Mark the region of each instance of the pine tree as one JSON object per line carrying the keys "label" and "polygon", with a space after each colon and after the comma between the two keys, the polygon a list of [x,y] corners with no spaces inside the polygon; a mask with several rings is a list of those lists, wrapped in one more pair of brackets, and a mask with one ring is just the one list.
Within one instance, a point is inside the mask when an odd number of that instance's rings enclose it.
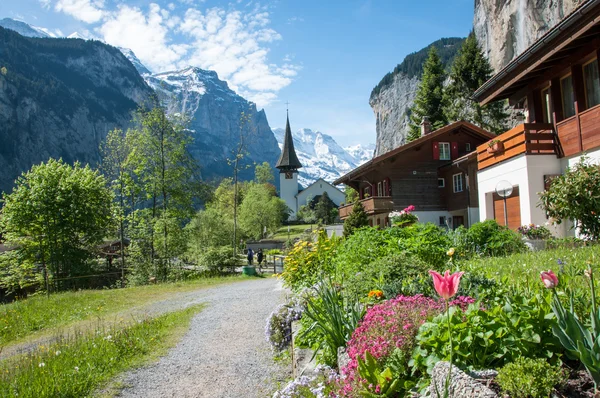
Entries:
{"label": "pine tree", "polygon": [[408,143],[420,137],[420,125],[424,117],[427,116],[434,130],[447,124],[447,120],[443,111],[444,105],[443,85],[446,75],[442,62],[435,47],[431,47],[428,57],[423,67],[423,74],[421,80],[411,112],[409,130],[407,138]]}
{"label": "pine tree", "polygon": [[343,234],[345,237],[349,236],[354,233],[354,230],[368,225],[368,217],[361,202],[357,200],[354,204],[352,212],[348,218],[344,222]]}
{"label": "pine tree", "polygon": [[504,102],[500,101],[483,106],[472,99],[472,94],[492,76],[493,71],[487,59],[479,47],[475,36],[472,31],[465,41],[453,63],[450,74],[450,83],[444,92],[444,112],[447,120],[451,121],[465,120],[475,124],[482,128],[497,134],[504,132],[506,128],[505,124],[508,116],[504,109]]}

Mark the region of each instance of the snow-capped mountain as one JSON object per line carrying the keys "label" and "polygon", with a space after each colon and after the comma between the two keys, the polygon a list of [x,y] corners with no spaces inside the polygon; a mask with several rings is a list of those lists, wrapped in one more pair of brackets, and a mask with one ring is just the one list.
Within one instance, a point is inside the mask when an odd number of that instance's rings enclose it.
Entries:
{"label": "snow-capped mountain", "polygon": [[137,57],[131,49],[119,47],[118,48],[125,56],[134,66],[142,76],[153,73],[137,58]]}
{"label": "snow-capped mountain", "polygon": [[5,18],[0,20],[0,26],[15,31],[23,36],[32,37],[42,38],[51,37],[58,37],[47,29],[34,26],[21,21],[16,20],[9,18]]}
{"label": "snow-capped mountain", "polygon": [[[304,128],[292,133],[296,153],[303,166],[300,170],[299,175],[299,183],[305,187],[320,178],[330,182],[341,176],[372,158],[374,144],[370,144],[366,147],[359,145],[351,147],[351,152],[343,148],[330,136],[319,131]],[[273,132],[281,149],[284,138],[285,130],[281,128],[276,128]]]}

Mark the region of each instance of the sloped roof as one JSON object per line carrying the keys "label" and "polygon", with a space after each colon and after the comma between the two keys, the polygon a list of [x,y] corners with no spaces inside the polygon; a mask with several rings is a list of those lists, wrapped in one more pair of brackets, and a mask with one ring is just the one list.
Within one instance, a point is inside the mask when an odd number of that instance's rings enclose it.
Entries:
{"label": "sloped roof", "polygon": [[298,158],[295,151],[293,141],[289,120],[289,114],[286,123],[286,128],[282,150],[279,160],[277,161],[276,168],[283,170],[294,170],[303,167]]}
{"label": "sloped roof", "polygon": [[379,156],[374,158],[353,170],[352,170],[345,175],[337,179],[332,183],[335,185],[339,185],[368,170],[376,166],[383,161],[422,144],[426,142],[434,139],[445,133],[464,127],[472,133],[478,135],[487,140],[493,139],[495,135],[467,121],[456,121],[417,139],[385,153]]}
{"label": "sloped roof", "polygon": [[344,192],[340,190],[340,189],[336,187],[322,178],[320,178],[315,181],[302,190],[298,192],[299,193],[295,195],[296,197],[300,195],[303,192],[309,189],[314,186],[318,183],[320,182],[322,183],[324,182],[325,183],[334,189],[342,193]]}

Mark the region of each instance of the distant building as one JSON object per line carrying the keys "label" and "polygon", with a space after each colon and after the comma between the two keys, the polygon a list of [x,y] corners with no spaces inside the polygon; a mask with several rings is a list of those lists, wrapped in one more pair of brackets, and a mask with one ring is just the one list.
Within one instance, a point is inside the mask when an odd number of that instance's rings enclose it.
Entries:
{"label": "distant building", "polygon": [[304,189],[298,184],[298,170],[303,167],[299,160],[295,151],[292,136],[288,115],[286,122],[286,127],[283,146],[281,154],[276,166],[280,172],[280,198],[284,200],[290,210],[290,220],[295,220],[300,207],[309,203],[312,199],[321,195],[326,192],[331,200],[338,206],[345,200],[345,194],[340,190],[323,179],[319,179]]}
{"label": "distant building", "polygon": [[[461,225],[469,226],[479,220],[476,179],[477,163],[475,148],[493,138],[492,134],[468,122],[458,121],[431,132],[430,122],[425,118],[421,126],[421,137],[411,142],[376,157],[334,181],[334,184],[345,184],[358,191],[360,200],[368,215],[370,225],[382,227],[389,225],[389,212],[400,211],[410,205],[415,205],[415,213],[421,222],[429,222],[445,227],[455,228]],[[345,219],[352,213],[352,203],[339,208],[340,218]]]}
{"label": "distant building", "polygon": [[[490,145],[486,144],[477,147],[480,220],[495,219],[501,224],[507,223],[510,228],[515,229],[524,224],[543,224],[548,221],[545,211],[538,206],[540,192],[547,188],[554,176],[561,174],[569,167],[578,162],[582,154],[586,154],[593,162],[600,163],[600,77],[598,60],[600,52],[600,0],[587,0],[561,21],[476,91],[473,97],[482,104],[508,99],[510,104],[523,110],[526,122],[495,138],[499,143],[497,150],[491,150]],[[495,191],[501,182],[514,189],[507,199],[507,215],[504,214],[504,200]],[[568,235],[567,226],[562,224],[554,227],[553,233],[558,236]]]}

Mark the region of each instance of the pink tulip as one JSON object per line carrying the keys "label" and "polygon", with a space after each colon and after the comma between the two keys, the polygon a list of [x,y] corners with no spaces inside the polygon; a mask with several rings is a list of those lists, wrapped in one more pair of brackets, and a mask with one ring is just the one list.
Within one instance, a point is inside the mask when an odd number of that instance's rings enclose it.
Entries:
{"label": "pink tulip", "polygon": [[457,293],[461,277],[465,272],[457,272],[451,275],[449,270],[446,270],[443,276],[436,271],[430,270],[429,273],[433,276],[434,287],[437,293],[443,298],[447,300],[449,299]]}
{"label": "pink tulip", "polygon": [[554,289],[558,284],[558,279],[557,277],[552,270],[547,270],[549,271],[542,271],[540,274],[542,280],[546,288],[550,289]]}

